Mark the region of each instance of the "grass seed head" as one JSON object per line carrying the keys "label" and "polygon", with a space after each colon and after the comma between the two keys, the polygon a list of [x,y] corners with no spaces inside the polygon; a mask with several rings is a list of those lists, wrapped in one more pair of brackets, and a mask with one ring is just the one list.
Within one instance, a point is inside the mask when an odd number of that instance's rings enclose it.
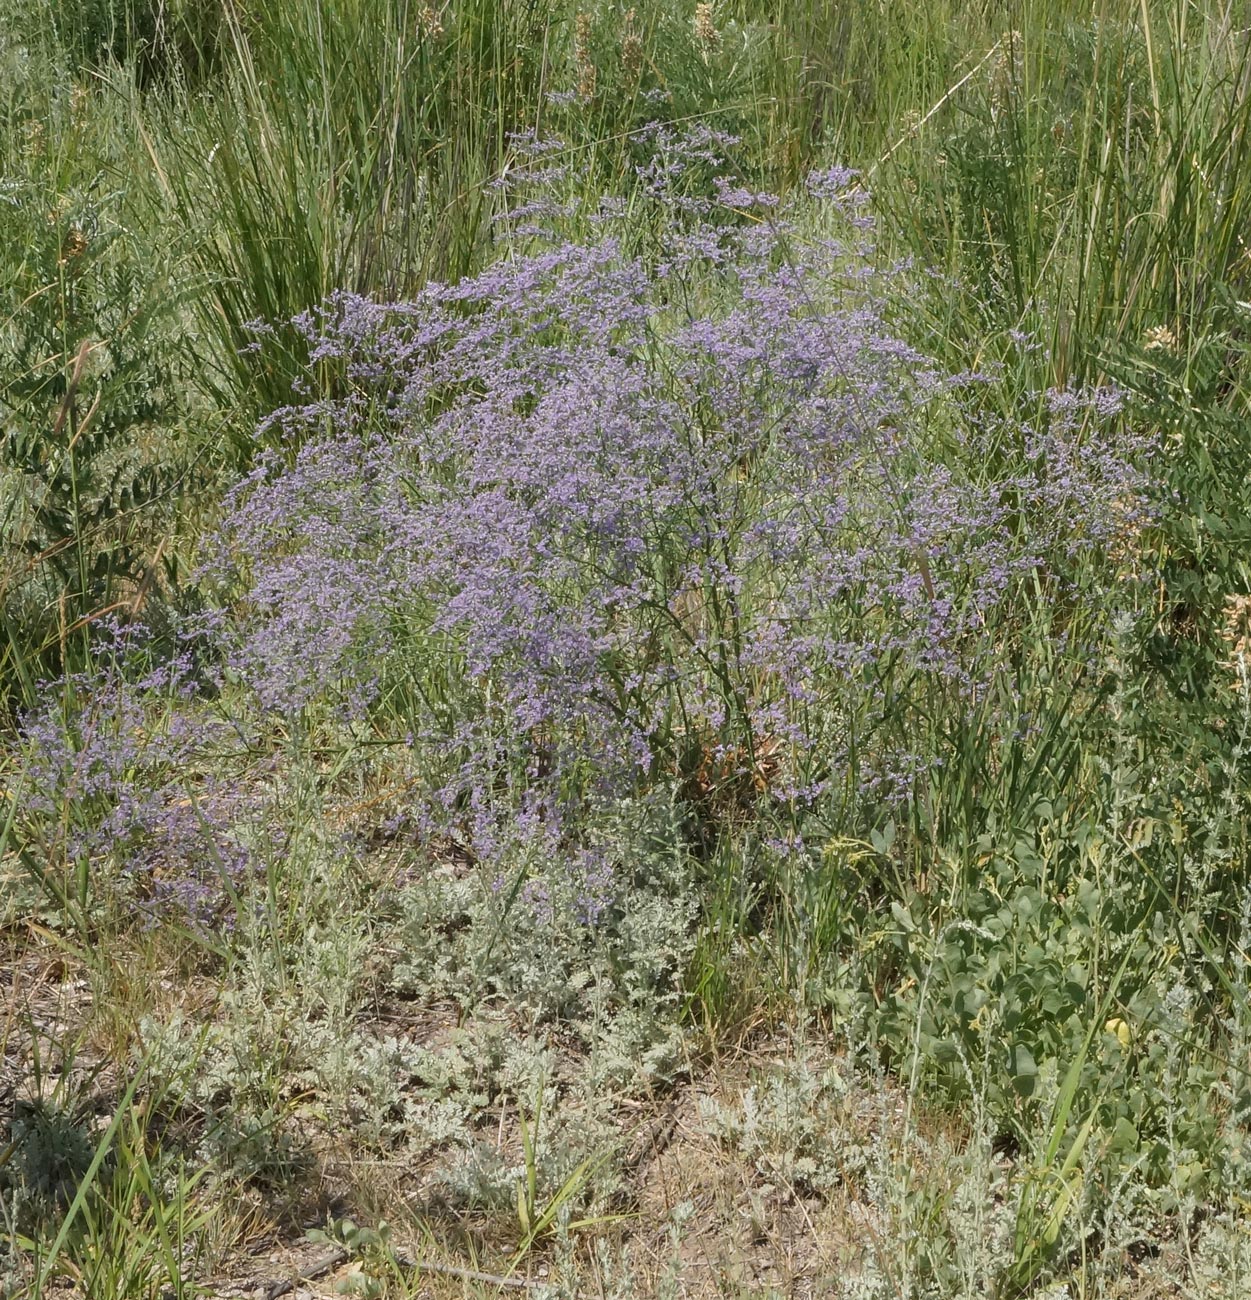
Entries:
{"label": "grass seed head", "polygon": [[705,58],[716,52],[721,46],[721,35],[715,25],[713,14],[713,5],[709,3],[697,3],[693,20],[693,29],[696,42]]}
{"label": "grass seed head", "polygon": [[642,70],[643,58],[643,44],[642,39],[635,26],[637,15],[636,10],[632,8],[625,15],[621,40],[621,56],[622,68],[629,81],[637,80]]}
{"label": "grass seed head", "polygon": [[420,35],[426,40],[436,40],[441,37],[444,31],[444,27],[441,14],[431,4],[425,4],[418,13],[417,24]]}
{"label": "grass seed head", "polygon": [[575,20],[574,49],[574,58],[578,84],[577,91],[579,99],[585,104],[594,99],[597,88],[597,69],[592,57],[591,46],[592,29],[590,15],[580,11]]}

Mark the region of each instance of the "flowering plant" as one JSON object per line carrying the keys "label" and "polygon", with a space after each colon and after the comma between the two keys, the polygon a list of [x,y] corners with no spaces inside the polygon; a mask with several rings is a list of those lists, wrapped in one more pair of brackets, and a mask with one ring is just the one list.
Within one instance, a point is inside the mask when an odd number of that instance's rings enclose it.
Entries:
{"label": "flowering plant", "polygon": [[[444,774],[436,805],[477,816],[480,835],[503,808],[538,799],[548,815],[587,792],[673,778],[695,803],[737,805],[763,797],[804,805],[848,784],[906,787],[921,757],[880,725],[900,704],[936,689],[977,693],[1000,668],[999,616],[1024,594],[1073,603],[1072,559],[1120,551],[1146,515],[1141,443],[1121,422],[1115,393],[1051,392],[1011,427],[980,414],[975,391],[994,377],[946,374],[891,333],[883,312],[892,273],[874,270],[869,227],[852,174],[837,170],[812,177],[806,199],[783,203],[716,180],[716,198],[689,202],[648,249],[629,249],[608,215],[585,240],[533,246],[456,285],[432,284],[407,303],[382,305],[341,293],[301,321],[314,363],[333,358],[348,388],[275,413],[269,428],[283,436],[232,495],[216,572],[241,590],[231,662],[268,708],[298,712],[334,684],[341,705],[356,719],[403,698],[412,737]],[[660,202],[674,170],[647,166]]]}

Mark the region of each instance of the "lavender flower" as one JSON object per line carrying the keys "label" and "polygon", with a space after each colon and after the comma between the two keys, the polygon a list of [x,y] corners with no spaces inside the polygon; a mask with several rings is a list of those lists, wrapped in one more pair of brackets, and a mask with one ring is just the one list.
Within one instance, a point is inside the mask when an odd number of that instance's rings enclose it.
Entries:
{"label": "lavender flower", "polygon": [[[1147,517],[1141,446],[1109,392],[1046,394],[1029,419],[995,423],[976,407],[973,377],[947,375],[886,328],[883,283],[863,248],[867,228],[853,174],[838,169],[811,177],[810,192],[833,206],[828,239],[800,241],[795,208],[716,176],[726,138],[656,126],[641,177],[670,217],[656,247],[635,254],[614,233],[611,204],[586,239],[520,253],[457,285],[431,284],[407,304],[381,305],[341,293],[299,322],[314,359],[335,359],[354,387],[349,395],[275,413],[291,451],[265,459],[231,496],[215,576],[234,597],[229,660],[266,709],[292,713],[327,698],[358,719],[386,695],[420,701],[407,724],[433,780],[422,816],[429,827],[454,827],[487,860],[501,828],[528,807],[588,882],[577,906],[592,921],[609,887],[557,830],[577,799],[708,771],[734,789],[790,800],[815,798],[852,762],[851,741],[827,720],[851,718],[880,748],[857,758],[863,782],[906,790],[919,759],[875,728],[904,681],[975,694],[1001,670],[985,629],[1043,583],[1064,601],[1073,556],[1110,551]],[[712,170],[721,204],[687,183],[698,169]],[[750,202],[769,221],[738,225],[724,210]],[[520,150],[544,168],[554,150],[534,140]]]}
{"label": "lavender flower", "polygon": [[238,830],[255,798],[224,776],[210,758],[225,733],[188,710],[196,691],[196,671],[190,650],[151,666],[143,628],[102,629],[95,666],[45,688],[47,703],[21,718],[25,832],[43,845],[45,856],[89,863],[97,873],[118,869],[138,908],[151,916],[174,914],[196,925],[217,921],[253,867]]}

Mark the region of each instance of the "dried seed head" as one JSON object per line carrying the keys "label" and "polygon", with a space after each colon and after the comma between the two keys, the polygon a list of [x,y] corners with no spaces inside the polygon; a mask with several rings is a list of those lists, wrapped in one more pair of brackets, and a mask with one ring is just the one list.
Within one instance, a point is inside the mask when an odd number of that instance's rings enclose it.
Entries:
{"label": "dried seed head", "polygon": [[696,4],[693,22],[693,27],[695,39],[705,57],[720,48],[721,36],[715,25],[713,17],[713,3],[700,3]]}
{"label": "dried seed head", "polygon": [[1177,352],[1179,348],[1179,340],[1176,332],[1170,325],[1160,325],[1147,330],[1143,337],[1142,347],[1147,351],[1165,350],[1171,352]]}
{"label": "dried seed head", "polygon": [[72,225],[64,238],[60,254],[58,258],[58,264],[64,266],[81,258],[88,249],[88,239],[79,225]]}
{"label": "dried seed head", "polygon": [[1235,675],[1231,685],[1234,690],[1246,690],[1251,669],[1251,596],[1232,594],[1225,598],[1223,624],[1220,630],[1220,636],[1229,652],[1224,664]]}
{"label": "dried seed head", "polygon": [[574,58],[578,84],[578,97],[584,104],[589,102],[595,97],[597,86],[597,70],[592,58],[591,49],[591,20],[588,14],[580,11],[575,18],[574,47]]}
{"label": "dried seed head", "polygon": [[443,35],[444,29],[441,14],[433,6],[426,4],[420,10],[417,17],[417,25],[420,35],[424,38],[430,40],[436,40]]}
{"label": "dried seed head", "polygon": [[996,118],[1009,107],[1015,96],[1022,74],[1022,40],[1020,31],[1012,30],[1001,40],[990,70],[990,104],[992,118]]}
{"label": "dried seed head", "polygon": [[24,153],[27,158],[38,158],[43,156],[46,150],[46,132],[44,124],[41,120],[32,118],[25,123],[23,129],[25,138],[24,143]]}
{"label": "dried seed head", "polygon": [[643,45],[641,37],[635,29],[636,10],[632,8],[624,16],[624,28],[621,40],[621,57],[622,67],[627,79],[636,80],[641,72],[643,61]]}

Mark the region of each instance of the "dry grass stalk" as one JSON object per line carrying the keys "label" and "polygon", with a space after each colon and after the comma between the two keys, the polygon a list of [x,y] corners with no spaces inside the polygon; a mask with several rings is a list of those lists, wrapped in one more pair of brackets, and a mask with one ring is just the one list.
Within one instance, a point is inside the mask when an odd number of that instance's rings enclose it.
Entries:
{"label": "dry grass stalk", "polygon": [[719,49],[721,44],[721,35],[715,25],[713,14],[713,3],[698,3],[695,8],[693,23],[694,36],[704,58],[707,59]]}
{"label": "dry grass stalk", "polygon": [[575,19],[574,48],[574,59],[577,76],[577,97],[585,104],[594,99],[597,88],[597,69],[592,57],[591,47],[592,31],[590,15],[581,11]]}

